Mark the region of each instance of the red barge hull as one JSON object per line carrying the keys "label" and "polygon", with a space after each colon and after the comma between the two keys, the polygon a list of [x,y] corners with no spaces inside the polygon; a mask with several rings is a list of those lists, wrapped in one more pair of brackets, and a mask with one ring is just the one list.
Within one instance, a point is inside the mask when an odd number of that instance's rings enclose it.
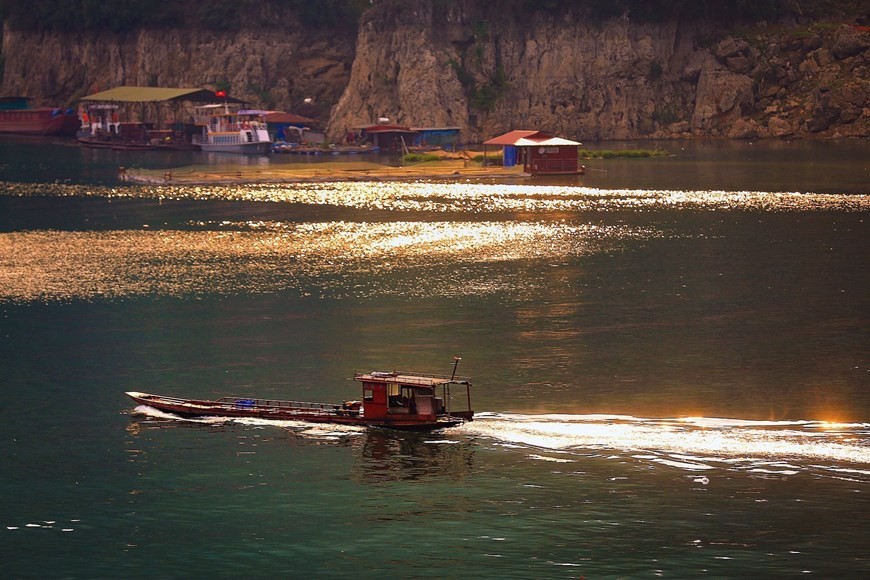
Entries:
{"label": "red barge hull", "polygon": [[27,109],[0,110],[0,133],[41,136],[65,136],[70,137],[75,135],[79,129],[80,123],[77,115],[73,112],[60,109],[43,108]]}

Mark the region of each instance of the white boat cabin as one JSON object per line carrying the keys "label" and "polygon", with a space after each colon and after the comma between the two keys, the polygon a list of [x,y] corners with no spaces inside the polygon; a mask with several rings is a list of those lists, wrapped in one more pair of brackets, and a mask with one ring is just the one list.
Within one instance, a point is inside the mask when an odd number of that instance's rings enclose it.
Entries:
{"label": "white boat cabin", "polygon": [[228,104],[212,104],[195,107],[194,120],[195,124],[202,128],[202,134],[194,136],[193,142],[206,151],[222,151],[242,153],[249,152],[265,153],[269,151],[271,143],[266,124],[261,113],[256,111],[232,110]]}

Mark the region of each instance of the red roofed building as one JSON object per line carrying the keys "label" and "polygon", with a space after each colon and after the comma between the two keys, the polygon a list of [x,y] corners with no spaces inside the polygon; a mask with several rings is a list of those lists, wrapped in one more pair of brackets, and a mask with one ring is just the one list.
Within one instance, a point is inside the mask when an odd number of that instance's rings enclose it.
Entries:
{"label": "red roofed building", "polygon": [[291,113],[283,112],[270,112],[265,115],[265,119],[267,123],[271,123],[291,125],[299,127],[316,125],[318,122],[317,120]]}
{"label": "red roofed building", "polygon": [[580,143],[548,134],[540,131],[520,130],[515,130],[491,139],[484,142],[484,146],[494,145],[503,147],[503,166],[510,167],[522,162],[525,172],[534,175],[562,175],[581,174],[585,172],[585,167],[580,165],[578,158]]}
{"label": "red roofed building", "polygon": [[348,131],[345,139],[346,143],[359,145],[368,143],[378,148],[382,151],[406,152],[409,146],[414,145],[414,138],[419,135],[418,131],[405,126],[390,123],[388,118],[383,117],[378,119],[378,123],[354,127]]}

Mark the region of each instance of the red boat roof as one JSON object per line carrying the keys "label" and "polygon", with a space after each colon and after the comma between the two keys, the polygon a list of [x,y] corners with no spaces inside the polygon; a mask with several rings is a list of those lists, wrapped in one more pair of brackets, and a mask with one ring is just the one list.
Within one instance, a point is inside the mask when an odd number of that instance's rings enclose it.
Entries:
{"label": "red boat roof", "polygon": [[391,383],[395,383],[418,386],[433,387],[449,383],[459,383],[470,384],[470,378],[457,376],[453,377],[441,375],[401,371],[373,371],[369,373],[357,373],[354,378],[359,381],[370,382]]}

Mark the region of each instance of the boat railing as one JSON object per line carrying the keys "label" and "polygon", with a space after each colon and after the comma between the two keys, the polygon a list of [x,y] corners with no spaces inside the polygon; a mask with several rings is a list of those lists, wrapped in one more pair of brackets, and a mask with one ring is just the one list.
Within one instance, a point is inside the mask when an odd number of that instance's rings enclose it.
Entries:
{"label": "boat railing", "polygon": [[256,133],[252,133],[250,139],[242,137],[238,132],[220,133],[212,132],[208,137],[195,135],[193,141],[194,144],[234,145],[246,144],[254,142],[260,142],[257,138]]}
{"label": "boat railing", "polygon": [[266,123],[258,118],[240,118],[234,114],[217,114],[211,113],[201,114],[195,114],[193,119],[195,125],[200,126],[219,127],[219,130],[239,130],[247,128],[251,128],[264,127]]}
{"label": "boat railing", "polygon": [[291,409],[320,410],[326,412],[333,412],[341,407],[338,405],[334,404],[279,400],[260,399],[242,396],[226,396],[216,400],[216,402],[240,408],[274,407]]}
{"label": "boat railing", "polygon": [[218,125],[209,125],[211,132],[237,132],[245,130],[253,130],[261,128],[263,127],[258,121],[239,121],[237,122],[219,123]]}

